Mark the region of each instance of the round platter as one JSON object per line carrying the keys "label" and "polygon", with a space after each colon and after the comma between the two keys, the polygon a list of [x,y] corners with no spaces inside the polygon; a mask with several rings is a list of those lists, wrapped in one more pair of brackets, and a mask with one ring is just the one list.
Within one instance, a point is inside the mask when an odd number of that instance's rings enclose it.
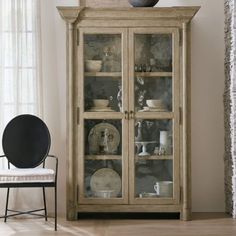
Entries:
{"label": "round platter", "polygon": [[91,176],[90,185],[91,189],[96,196],[97,191],[98,192],[103,191],[112,191],[113,193],[113,197],[115,197],[120,193],[121,189],[121,180],[120,176],[117,172],[110,168],[102,168],[98,170]]}
{"label": "round platter", "polygon": [[115,154],[117,151],[120,141],[120,136],[119,132],[114,125],[112,125],[108,123],[100,123],[96,125],[90,130],[88,137],[89,147],[89,152],[92,154],[99,154],[101,150],[100,149],[101,143],[105,142],[104,139],[104,134],[106,130],[107,132],[107,139],[105,144],[103,145],[106,145],[106,150],[104,154]]}

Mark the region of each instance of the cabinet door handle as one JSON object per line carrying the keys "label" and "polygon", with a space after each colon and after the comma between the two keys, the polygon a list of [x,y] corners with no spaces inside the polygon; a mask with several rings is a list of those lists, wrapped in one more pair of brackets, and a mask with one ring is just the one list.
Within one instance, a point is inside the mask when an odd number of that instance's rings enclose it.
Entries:
{"label": "cabinet door handle", "polygon": [[130,111],[130,119],[134,119],[134,111]]}
{"label": "cabinet door handle", "polygon": [[126,111],[124,112],[125,116],[125,119],[128,119],[128,111]]}

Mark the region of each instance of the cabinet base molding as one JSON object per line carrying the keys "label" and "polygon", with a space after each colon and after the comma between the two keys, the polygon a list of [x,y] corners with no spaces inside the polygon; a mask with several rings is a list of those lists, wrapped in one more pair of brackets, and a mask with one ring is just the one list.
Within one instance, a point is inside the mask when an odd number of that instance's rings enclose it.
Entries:
{"label": "cabinet base molding", "polygon": [[112,212],[116,213],[125,212],[139,212],[162,213],[166,212],[177,213],[181,213],[181,206],[179,205],[133,205],[95,205],[89,204],[91,205],[79,205],[77,209],[79,213],[80,211],[81,213],[92,212]]}

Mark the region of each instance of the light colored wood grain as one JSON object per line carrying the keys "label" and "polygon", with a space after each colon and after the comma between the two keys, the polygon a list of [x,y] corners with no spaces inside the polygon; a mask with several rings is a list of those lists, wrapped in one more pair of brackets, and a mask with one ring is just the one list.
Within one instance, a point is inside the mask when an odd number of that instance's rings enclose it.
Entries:
{"label": "light colored wood grain", "polygon": [[128,0],[101,0],[103,1],[99,0],[79,0],[79,2],[80,6],[93,7],[131,7],[128,2]]}
{"label": "light colored wood grain", "polygon": [[[130,143],[128,142],[129,132],[129,124],[128,117],[125,115],[122,120],[122,173],[122,184],[123,182],[122,188],[122,192],[124,200],[124,203],[128,204],[129,202],[129,151],[128,153]],[[128,49],[128,29],[125,28],[123,32],[122,33],[122,110],[123,114],[128,113],[129,109],[129,96],[127,92],[129,87],[128,68],[129,70],[128,64],[129,60]]]}
{"label": "light colored wood grain", "polygon": [[75,111],[75,90],[74,92],[75,84],[74,75],[76,58],[74,53],[75,49],[75,28],[73,23],[75,22],[79,14],[82,9],[80,8],[67,9],[58,7],[58,10],[61,16],[67,23],[67,42],[66,40],[67,46],[67,78],[66,87],[67,99],[66,103],[67,111],[66,117],[67,123],[67,131],[66,129],[67,135],[66,151],[67,159],[67,177],[66,181],[67,185],[67,219],[73,220],[77,218],[77,210],[76,206],[77,198],[76,173],[76,159],[74,159],[74,141],[76,137],[74,132],[76,124],[75,122],[76,118]]}
{"label": "light colored wood grain", "polygon": [[128,149],[129,155],[129,202],[130,204],[134,204],[135,191],[135,140],[135,117],[130,116],[130,112],[134,113],[135,109],[135,92],[134,83],[135,85],[134,67],[135,61],[134,63],[135,57],[134,46],[134,36],[133,29],[129,29],[128,45],[129,45],[128,51],[129,55],[129,63],[128,61],[129,69],[129,78],[128,76],[129,82],[129,91],[128,89],[129,97],[129,134],[128,138],[129,142],[129,151]]}
{"label": "light colored wood grain", "polygon": [[170,119],[174,118],[174,113],[172,112],[137,112],[135,115],[136,118],[139,119]]}
{"label": "light colored wood grain", "polygon": [[172,77],[173,73],[171,72],[135,72],[135,76],[150,77]]}
{"label": "light colored wood grain", "polygon": [[149,19],[154,20],[175,20],[183,22],[189,22],[197,12],[199,9],[199,7],[176,7],[142,8],[86,8],[86,6],[81,14],[82,19],[104,20],[132,20],[144,20],[144,21]]}
{"label": "light colored wood grain", "polygon": [[136,155],[135,157],[136,161],[139,160],[147,160],[145,161],[152,160],[158,160],[156,161],[161,160],[173,160],[173,156],[169,155],[164,155],[156,156],[152,155],[148,156],[140,156]]}
{"label": "light colored wood grain", "polygon": [[121,73],[119,72],[85,72],[85,76],[88,77],[111,77],[115,79],[120,79],[121,75]]}
{"label": "light colored wood grain", "polygon": [[183,202],[182,219],[185,220],[189,220],[190,218],[190,211],[191,207],[189,203],[190,199],[190,177],[189,168],[190,168],[189,164],[190,156],[188,150],[188,119],[188,61],[187,63],[188,55],[188,46],[187,25],[185,22],[183,25],[183,56]]}
{"label": "light colored wood grain", "polygon": [[179,205],[170,205],[167,199],[160,199],[159,201],[163,200],[164,201],[169,205],[159,205],[155,204],[156,201],[156,199],[146,199],[147,203],[151,200],[155,200],[155,202],[152,202],[152,204],[140,204],[134,205],[136,204],[122,205],[114,205],[116,204],[110,205],[106,204],[100,205],[94,205],[96,204],[88,205],[78,205],[78,208],[79,212],[142,212],[140,213],[149,212],[180,212],[180,210],[181,210]]}
{"label": "light colored wood grain", "polygon": [[122,158],[122,156],[120,155],[85,155],[85,159],[88,160],[121,160]]}
{"label": "light colored wood grain", "polygon": [[[67,96],[68,106],[68,132],[67,137],[68,143],[67,147],[68,151],[67,202],[67,211],[68,219],[75,219],[77,212],[95,211],[102,212],[180,212],[182,219],[189,220],[191,211],[191,182],[190,129],[190,26],[190,21],[200,8],[198,7],[145,8],[98,8],[76,7],[58,7],[60,14],[67,23],[67,46],[68,50],[67,59],[68,92]],[[173,119],[174,143],[174,150],[173,155],[166,158],[173,161],[174,187],[174,197],[163,199],[147,199],[135,198],[135,162],[142,159],[135,155],[134,148],[135,129],[134,131],[135,119]],[[120,119],[122,123],[122,157],[118,157],[122,161],[122,198],[112,199],[85,198],[84,193],[85,186],[84,181],[84,165],[86,159],[106,160],[109,156],[94,157],[85,155],[84,150],[85,137],[84,124],[85,119]],[[135,33],[149,34],[154,33],[168,33],[173,35],[173,73],[168,73],[153,72],[149,73],[134,73],[134,37]],[[122,73],[84,73],[84,66],[83,37],[84,33],[91,34],[99,33],[104,34],[122,34]],[[167,76],[172,78],[173,88],[173,112],[134,112],[134,82],[135,76],[143,76],[150,78]],[[87,77],[103,77],[122,80],[123,98],[123,107],[121,112],[84,112],[84,79]],[[157,156],[151,156],[151,160],[157,160]],[[79,45],[77,46],[77,35],[79,35]],[[110,155],[111,160],[118,158]],[[79,106],[79,114],[76,113]],[[164,160],[165,156],[159,158]],[[77,187],[80,188],[77,194]],[[126,110],[129,115],[125,115]]]}
{"label": "light colored wood grain", "polygon": [[180,172],[182,171],[180,168],[180,135],[179,131],[180,129],[180,113],[179,115],[180,108],[179,110],[180,104],[180,90],[179,92],[180,83],[179,78],[180,74],[179,65],[180,60],[179,45],[180,45],[179,38],[179,30],[177,29],[173,29],[172,34],[172,39],[173,63],[173,76],[174,74],[172,81],[172,107],[174,115],[174,119],[172,120],[173,144],[173,152],[174,156],[173,161],[173,179],[174,187],[173,191],[174,201],[175,204],[180,204]]}

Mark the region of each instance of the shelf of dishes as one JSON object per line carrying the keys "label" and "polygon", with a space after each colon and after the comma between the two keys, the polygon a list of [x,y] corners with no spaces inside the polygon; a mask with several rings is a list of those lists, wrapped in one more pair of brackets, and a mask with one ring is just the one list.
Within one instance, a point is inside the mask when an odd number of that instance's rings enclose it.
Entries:
{"label": "shelf of dishes", "polygon": [[[120,155],[85,155],[85,159],[88,160],[121,160],[122,158],[122,156]],[[173,156],[171,155],[156,155],[144,156],[140,156],[136,155],[135,158],[137,161],[142,160],[172,160],[173,158]]]}
{"label": "shelf of dishes", "polygon": [[142,156],[136,155],[135,157],[136,161],[143,160],[173,160],[173,156],[171,155],[156,155]]}
{"label": "shelf of dishes", "polygon": [[173,75],[173,73],[171,72],[135,72],[135,76],[148,77],[155,77],[155,79],[159,77],[170,77],[170,79]]}
{"label": "shelf of dishes", "polygon": [[[118,102],[118,106],[119,110],[114,110],[117,108],[112,108],[114,107],[110,106],[110,100],[108,99],[92,99],[91,106],[91,107],[84,111],[93,112],[118,112],[122,111],[122,103],[120,102]],[[161,99],[150,99],[145,101],[147,105],[142,107],[143,108],[137,108],[137,112],[160,112],[169,113],[171,112],[165,104]]]}
{"label": "shelf of dishes", "polygon": [[[120,78],[122,75],[122,73],[120,72],[85,72],[85,77],[108,77],[120,79]],[[171,78],[173,74],[171,73],[173,72],[135,72],[135,76],[138,76],[150,78],[155,78],[155,79],[159,77],[169,77]]]}
{"label": "shelf of dishes", "polygon": [[122,158],[122,156],[120,155],[85,155],[85,159],[88,160],[121,160]]}
{"label": "shelf of dishes", "polygon": [[121,72],[85,72],[85,77],[108,77],[120,79],[121,75]]}

